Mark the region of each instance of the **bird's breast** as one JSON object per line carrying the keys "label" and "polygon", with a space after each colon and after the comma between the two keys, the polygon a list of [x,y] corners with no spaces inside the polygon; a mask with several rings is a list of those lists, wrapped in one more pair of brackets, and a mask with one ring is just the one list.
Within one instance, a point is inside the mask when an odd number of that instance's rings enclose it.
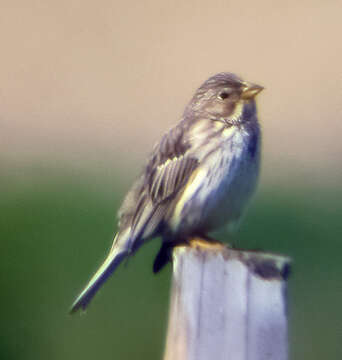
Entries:
{"label": "bird's breast", "polygon": [[190,178],[176,204],[171,221],[173,231],[182,232],[211,231],[227,223],[229,224],[238,221],[254,191],[257,181],[259,169],[259,128],[247,128],[240,126],[232,126],[222,130],[218,136],[202,147],[203,157],[199,166]]}

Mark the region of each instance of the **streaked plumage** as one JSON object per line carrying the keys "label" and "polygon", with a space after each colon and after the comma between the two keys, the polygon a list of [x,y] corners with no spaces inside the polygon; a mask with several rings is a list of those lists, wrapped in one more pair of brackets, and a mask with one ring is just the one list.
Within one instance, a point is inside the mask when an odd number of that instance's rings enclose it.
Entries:
{"label": "streaked plumage", "polygon": [[260,134],[254,97],[262,90],[260,86],[245,82],[234,74],[228,73],[219,73],[206,81],[197,91],[185,110],[182,120],[164,136],[154,149],[147,164],[125,199],[119,211],[119,229],[108,256],[105,261],[73,304],[72,311],[86,307],[98,289],[124,258],[132,254],[146,241],[157,236],[162,236],[164,243],[171,244],[177,240],[196,235],[203,235],[225,224],[234,225],[238,222],[256,186],[259,169],[260,149]]}

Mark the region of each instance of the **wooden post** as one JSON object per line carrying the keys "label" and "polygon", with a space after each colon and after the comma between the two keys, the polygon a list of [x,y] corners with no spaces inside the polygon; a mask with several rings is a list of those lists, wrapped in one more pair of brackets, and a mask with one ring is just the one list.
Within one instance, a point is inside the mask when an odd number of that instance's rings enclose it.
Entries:
{"label": "wooden post", "polygon": [[173,255],[173,277],[168,332],[164,360],[287,360],[288,352],[286,298],[286,280],[289,270],[289,258],[281,256],[258,252],[234,250],[219,244],[211,244],[200,239],[193,239],[190,246],[175,247]]}

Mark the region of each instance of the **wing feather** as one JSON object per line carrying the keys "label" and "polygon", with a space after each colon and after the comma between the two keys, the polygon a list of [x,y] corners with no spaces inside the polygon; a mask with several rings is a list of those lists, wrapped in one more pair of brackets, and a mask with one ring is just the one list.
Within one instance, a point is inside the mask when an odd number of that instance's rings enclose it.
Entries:
{"label": "wing feather", "polygon": [[198,160],[192,155],[191,146],[184,135],[185,132],[178,126],[170,130],[155,147],[148,163],[140,179],[137,183],[138,185],[133,188],[132,193],[128,195],[120,211],[120,223],[124,224],[131,227],[131,233],[132,249],[136,247],[135,241],[139,243],[145,239],[154,236],[163,222],[165,216],[170,206],[173,206],[172,200],[185,184],[198,165]]}
{"label": "wing feather", "polygon": [[197,167],[198,163],[197,159],[188,156],[181,156],[181,157],[166,161],[165,163],[159,166],[151,175],[149,181],[149,194],[153,203],[160,203],[174,194],[182,187],[193,171]]}

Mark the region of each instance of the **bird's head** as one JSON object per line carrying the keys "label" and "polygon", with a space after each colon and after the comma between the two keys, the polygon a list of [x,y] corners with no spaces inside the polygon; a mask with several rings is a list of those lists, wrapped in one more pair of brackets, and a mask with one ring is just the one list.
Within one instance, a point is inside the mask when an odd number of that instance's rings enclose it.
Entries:
{"label": "bird's head", "polygon": [[259,92],[263,90],[263,87],[255,84],[244,81],[237,76],[231,73],[220,73],[213,76],[203,83],[201,87],[196,92],[192,100],[189,105],[192,111],[199,114],[199,116],[205,115],[214,120],[223,121],[230,124],[238,123],[252,118],[252,115],[256,112],[255,105],[255,97]]}

